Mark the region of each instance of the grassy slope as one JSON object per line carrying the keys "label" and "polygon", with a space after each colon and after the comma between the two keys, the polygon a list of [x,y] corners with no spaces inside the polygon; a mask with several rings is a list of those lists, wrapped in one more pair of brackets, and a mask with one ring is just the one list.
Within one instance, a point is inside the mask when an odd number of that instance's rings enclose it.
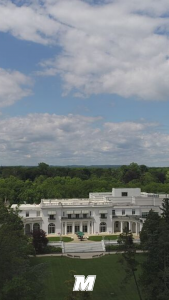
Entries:
{"label": "grassy slope", "polygon": [[[86,260],[74,259],[63,257],[56,257],[32,258],[33,265],[35,263],[40,263],[44,262],[47,263],[49,272],[45,279],[46,285],[46,294],[42,300],[64,300],[64,298],[67,294],[67,288],[64,282],[69,279],[69,270],[75,270],[77,275],[97,275],[93,293],[92,294],[91,300],[102,300],[104,299],[109,300],[113,299],[120,300],[139,300],[136,289],[133,279],[130,280],[128,284],[124,287],[121,282],[124,277],[125,277],[125,273],[122,266],[118,261],[120,254],[118,255],[107,255],[103,257],[94,259]],[[111,295],[112,292],[115,295]]]}

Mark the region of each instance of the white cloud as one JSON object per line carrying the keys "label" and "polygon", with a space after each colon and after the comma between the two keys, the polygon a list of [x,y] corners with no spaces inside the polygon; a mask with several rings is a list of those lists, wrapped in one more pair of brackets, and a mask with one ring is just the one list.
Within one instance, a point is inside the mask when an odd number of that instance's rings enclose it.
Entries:
{"label": "white cloud", "polygon": [[116,164],[127,164],[133,161],[143,164],[149,165],[151,160],[151,165],[166,165],[169,161],[169,134],[162,132],[159,124],[142,122],[124,122],[118,123],[112,122],[106,123],[100,118],[86,117],[79,115],[71,115],[64,116],[45,114],[31,114],[24,117],[16,117],[0,120],[0,165],[36,164],[41,161],[56,165],[79,164],[99,164]]}
{"label": "white cloud", "polygon": [[85,95],[105,93],[113,94],[117,94],[123,97],[134,97],[146,100],[168,100],[169,96],[169,87],[168,83],[169,79],[169,42],[168,38],[169,28],[169,0],[130,0],[106,1],[58,0],[28,1],[16,1],[17,5],[8,0],[0,0],[0,30],[5,32],[9,31],[13,35],[18,38],[48,45],[51,44],[61,46],[62,51],[60,55],[41,63],[42,69],[38,74],[54,76],[58,74],[62,77],[64,89],[64,92],[75,91],[75,95]]}
{"label": "white cloud", "polygon": [[0,12],[1,10],[0,19],[0,31],[5,32],[10,32],[14,36],[20,39],[31,41],[38,43],[45,44],[53,43],[54,42],[52,37],[59,31],[60,25],[54,21],[45,13],[44,9],[38,6],[29,7],[28,3],[25,0],[25,5],[18,6],[8,0],[0,0]]}
{"label": "white cloud", "polygon": [[22,98],[31,94],[31,89],[30,91],[29,87],[32,83],[31,79],[23,74],[17,71],[5,70],[1,68],[0,69],[0,107],[3,107],[11,105]]}

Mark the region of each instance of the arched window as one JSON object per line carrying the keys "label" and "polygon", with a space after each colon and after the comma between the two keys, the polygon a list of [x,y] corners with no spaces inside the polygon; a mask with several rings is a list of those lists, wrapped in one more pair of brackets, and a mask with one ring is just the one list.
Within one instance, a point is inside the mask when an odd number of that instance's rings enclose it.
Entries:
{"label": "arched window", "polygon": [[106,232],[107,230],[107,224],[105,222],[101,222],[100,225],[100,232]]}
{"label": "arched window", "polygon": [[40,225],[38,223],[34,223],[33,226],[33,231],[34,231],[37,230],[35,231],[40,230]]}
{"label": "arched window", "polygon": [[55,224],[54,223],[50,223],[48,226],[48,234],[55,233]]}

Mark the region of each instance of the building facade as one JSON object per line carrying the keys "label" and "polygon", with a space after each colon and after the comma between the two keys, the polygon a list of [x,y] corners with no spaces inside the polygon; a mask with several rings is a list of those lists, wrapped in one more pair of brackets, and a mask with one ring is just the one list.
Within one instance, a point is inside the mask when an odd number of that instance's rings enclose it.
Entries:
{"label": "building facade", "polygon": [[[64,235],[73,234],[79,231],[82,231],[87,234],[95,234],[106,233],[113,234],[123,232],[124,229],[127,228],[137,235],[141,229],[148,213],[151,209],[161,215],[161,211],[160,209],[163,199],[169,196],[165,194],[162,195],[146,193],[141,192],[140,188],[113,188],[111,193],[90,193],[88,199],[42,199],[40,204],[21,204],[19,207],[19,214],[23,220],[25,232],[27,234],[34,229],[37,228],[43,229],[48,235]],[[16,209],[17,205],[13,203],[12,208]]]}

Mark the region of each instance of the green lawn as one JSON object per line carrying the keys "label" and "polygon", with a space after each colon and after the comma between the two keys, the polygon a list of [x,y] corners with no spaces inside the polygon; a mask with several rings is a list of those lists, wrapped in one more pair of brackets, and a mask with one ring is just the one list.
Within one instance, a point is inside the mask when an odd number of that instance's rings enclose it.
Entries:
{"label": "green lawn", "polygon": [[125,272],[122,266],[118,261],[121,256],[119,253],[115,255],[108,255],[98,258],[85,260],[66,258],[68,257],[53,257],[33,258],[31,259],[33,264],[42,263],[46,263],[48,267],[48,272],[45,278],[45,285],[46,285],[44,297],[45,298],[41,300],[63,300],[68,294],[68,290],[65,281],[70,279],[69,272],[71,270],[75,270],[77,275],[97,275],[94,290],[91,294],[91,300],[113,300],[139,300],[134,282],[132,277],[126,285],[122,285],[122,281],[125,276]]}
{"label": "green lawn", "polygon": [[96,241],[101,241],[103,238],[103,236],[105,237],[104,238],[104,239],[109,240],[109,239],[112,240],[117,240],[118,239],[118,235],[105,235],[107,236],[102,235],[104,236],[97,235],[99,236],[91,236],[90,235],[89,240]]}
{"label": "green lawn", "polygon": [[[60,237],[48,237],[48,240],[51,241],[60,241]],[[61,239],[65,242],[69,242],[73,240],[69,237],[61,237]]]}

